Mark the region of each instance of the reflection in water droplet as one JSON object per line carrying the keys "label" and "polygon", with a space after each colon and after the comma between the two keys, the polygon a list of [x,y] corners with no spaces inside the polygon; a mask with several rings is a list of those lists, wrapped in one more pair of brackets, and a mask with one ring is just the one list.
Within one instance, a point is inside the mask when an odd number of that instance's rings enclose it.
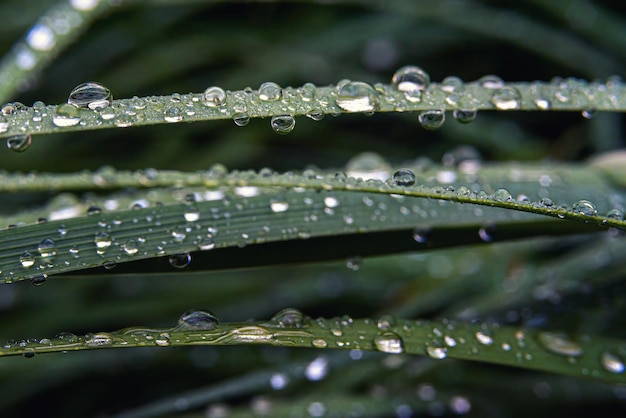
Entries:
{"label": "reflection in water droplet", "polygon": [[580,200],[573,205],[573,211],[578,214],[588,216],[597,216],[597,210],[595,206],[592,202],[582,199],[584,200]]}
{"label": "reflection in water droplet", "polygon": [[179,253],[177,254],[171,255],[168,260],[170,265],[175,268],[179,269],[183,269],[189,266],[191,262],[191,255],[188,253]]}
{"label": "reflection in water droplet", "polygon": [[495,226],[491,225],[489,225],[479,229],[478,234],[481,240],[485,242],[490,242],[494,240],[496,230]]}
{"label": "reflection in water droplet", "polygon": [[423,110],[418,116],[418,120],[421,125],[424,129],[431,130],[435,130],[439,128],[444,124],[445,120],[445,110]]}
{"label": "reflection in water droplet", "polygon": [[610,219],[614,220],[623,221],[624,219],[624,214],[622,210],[615,208],[609,210],[605,216]]}
{"label": "reflection in water droplet", "polygon": [[215,315],[208,311],[202,310],[189,310],[181,315],[177,325],[175,328],[176,331],[201,330],[205,331],[217,328],[219,324],[219,320]]}
{"label": "reflection in water droplet", "polygon": [[265,325],[274,327],[283,328],[301,328],[307,326],[309,322],[309,318],[297,309],[293,308],[285,308],[272,317],[269,323]]}
{"label": "reflection in water droplet", "polygon": [[287,134],[292,132],[295,127],[296,122],[294,118],[290,115],[278,115],[272,117],[270,123],[271,126],[274,131],[279,134]]}
{"label": "reflection in water droplet", "polygon": [[453,115],[454,119],[461,123],[469,123],[475,120],[475,119],[477,115],[477,111],[475,109],[467,110],[469,109],[462,110],[464,109],[458,109],[453,111]]}
{"label": "reflection in water droplet", "polygon": [[45,284],[46,280],[47,280],[48,276],[47,274],[42,274],[31,278],[31,283],[36,286],[40,286],[44,284]]}
{"label": "reflection in water droplet", "polygon": [[282,91],[281,87],[277,84],[273,82],[264,82],[259,88],[258,92],[260,100],[267,101],[275,101],[279,100],[282,96]]}
{"label": "reflection in water droplet", "polygon": [[575,342],[569,339],[564,334],[549,332],[541,332],[536,336],[541,345],[549,351],[554,353],[570,357],[577,357],[583,355],[584,352],[582,346]]}
{"label": "reflection in water droplet", "polygon": [[624,363],[617,355],[607,352],[603,352],[600,360],[603,367],[608,371],[612,373],[619,374],[624,373],[625,369]]}
{"label": "reflection in water droplet", "polygon": [[59,127],[69,127],[77,125],[80,121],[79,112],[77,107],[73,105],[69,104],[64,104],[57,107],[56,114],[52,117],[53,124]]}
{"label": "reflection in water droplet", "polygon": [[221,106],[225,103],[226,99],[226,93],[221,87],[213,86],[208,88],[203,92],[202,101],[205,106],[212,107],[217,107]]}
{"label": "reflection in water droplet", "polygon": [[521,108],[521,95],[518,89],[511,87],[505,87],[495,90],[492,95],[491,101],[497,109],[502,110],[515,110]]}
{"label": "reflection in water droplet", "polygon": [[364,82],[356,81],[349,81],[342,85],[338,85],[338,89],[336,103],[340,108],[348,112],[369,112],[377,110],[379,106],[378,94],[372,86]]}
{"label": "reflection in water droplet", "polygon": [[476,340],[480,343],[484,345],[489,345],[493,344],[493,339],[489,334],[484,331],[477,331],[475,335]]}
{"label": "reflection in water droplet", "polygon": [[96,110],[105,108],[111,104],[113,98],[109,89],[99,83],[93,82],[86,82],[88,83],[83,83],[75,87],[71,92],[66,103],[78,107],[88,108]]}
{"label": "reflection in water droplet", "polygon": [[400,336],[395,333],[391,332],[385,332],[376,336],[374,340],[375,347],[381,352],[397,354],[404,352],[403,342]]}
{"label": "reflection in water droplet", "polygon": [[415,175],[411,170],[407,169],[402,169],[397,171],[393,174],[392,179],[395,184],[399,186],[405,187],[412,186],[415,184],[416,179]]}
{"label": "reflection in water droplet", "polygon": [[431,358],[438,359],[443,359],[447,357],[447,349],[444,347],[437,347],[429,345],[426,349],[427,353]]}
{"label": "reflection in water droplet", "polygon": [[15,152],[23,152],[27,150],[32,144],[32,139],[31,135],[25,134],[18,135],[12,136],[7,138],[6,143],[8,149]]}
{"label": "reflection in water droplet", "polygon": [[233,121],[237,126],[241,127],[245,126],[249,123],[250,119],[250,117],[247,113],[243,112],[238,112],[233,115]]}

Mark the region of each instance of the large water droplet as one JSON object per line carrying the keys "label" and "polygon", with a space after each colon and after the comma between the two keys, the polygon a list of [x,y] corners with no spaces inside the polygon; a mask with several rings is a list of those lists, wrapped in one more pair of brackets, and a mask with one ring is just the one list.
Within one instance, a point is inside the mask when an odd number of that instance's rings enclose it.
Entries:
{"label": "large water droplet", "polygon": [[181,315],[175,328],[175,330],[179,331],[198,330],[202,331],[211,330],[217,328],[219,324],[219,320],[215,315],[208,311],[202,310],[189,310]]}
{"label": "large water droplet", "polygon": [[518,89],[511,87],[505,87],[495,90],[492,95],[491,101],[497,109],[502,110],[515,110],[521,108],[521,95]]}
{"label": "large water droplet", "polygon": [[576,202],[573,206],[573,210],[575,213],[587,216],[597,216],[597,210],[595,206],[592,202],[583,199]]}
{"label": "large water droplet", "polygon": [[222,88],[215,86],[207,88],[204,92],[202,96],[202,101],[205,106],[212,107],[217,107],[221,106],[225,103],[226,99],[226,92]]}
{"label": "large water droplet", "polygon": [[405,187],[412,186],[415,184],[416,179],[415,175],[411,170],[407,169],[402,169],[397,171],[393,174],[392,179],[395,184],[399,186]]}
{"label": "large water droplet", "polygon": [[179,253],[177,254],[171,255],[168,260],[169,264],[173,267],[179,269],[183,269],[190,265],[191,261],[191,255],[188,253]]}
{"label": "large water droplet", "polygon": [[40,242],[38,246],[38,250],[42,258],[43,257],[53,257],[57,254],[56,246],[55,242],[51,239],[47,238]]}
{"label": "large water droplet", "polygon": [[264,82],[259,88],[258,92],[260,100],[267,101],[275,101],[279,100],[282,96],[282,91],[281,87],[277,84],[273,82]]}
{"label": "large water droplet", "polygon": [[383,331],[387,331],[391,329],[392,327],[396,326],[397,322],[396,318],[392,315],[388,314],[382,316],[378,319],[377,324],[378,329],[382,330]]}
{"label": "large water droplet", "polygon": [[53,124],[59,127],[69,127],[77,125],[80,121],[79,112],[77,107],[73,105],[69,104],[64,104],[57,107],[56,114],[52,117]]}
{"label": "large water droplet", "polygon": [[377,335],[374,340],[375,347],[381,352],[397,354],[404,352],[403,342],[401,337],[395,333],[389,331]]}
{"label": "large water droplet", "polygon": [[35,263],[35,259],[32,255],[32,254],[28,252],[24,252],[20,258],[20,264],[24,267],[28,268],[33,266]]}
{"label": "large water droplet", "polygon": [[32,139],[31,135],[25,134],[22,134],[13,136],[7,138],[6,143],[7,147],[12,151],[17,152],[24,152],[30,147],[32,143]]}
{"label": "large water droplet", "polygon": [[444,124],[445,120],[445,110],[423,110],[418,116],[418,120],[421,125],[424,129],[431,130],[435,130],[439,128]]}
{"label": "large water droplet", "polygon": [[584,351],[582,347],[577,343],[569,339],[564,335],[560,333],[548,332],[541,332],[536,336],[541,345],[545,347],[549,351],[558,354],[570,357],[577,357],[583,355]]}
{"label": "large water droplet", "polygon": [[93,82],[86,82],[75,87],[71,92],[68,98],[67,103],[74,106],[88,108],[96,110],[97,109],[102,109],[110,105],[112,102],[113,97],[109,89],[99,83]]}
{"label": "large water droplet", "polygon": [[438,347],[430,345],[429,344],[426,348],[427,355],[428,354],[431,358],[438,359],[443,359],[447,357],[447,349],[444,347]]}
{"label": "large water droplet", "polygon": [[47,274],[41,274],[31,278],[31,283],[36,286],[40,286],[44,284],[47,280],[48,276]]}
{"label": "large water droplet", "polygon": [[295,127],[296,122],[293,116],[289,115],[278,115],[272,117],[270,124],[275,133],[282,134],[287,134],[291,132]]}
{"label": "large water droplet", "polygon": [[619,374],[624,373],[625,367],[624,363],[617,355],[607,352],[603,352],[600,360],[603,367],[608,371],[612,373]]}
{"label": "large water droplet", "polygon": [[427,88],[430,83],[430,78],[429,74],[419,67],[415,66],[403,66],[395,72],[392,78],[392,83],[399,91],[412,93],[417,90],[423,90]]}
{"label": "large water droplet", "polygon": [[350,81],[338,87],[336,103],[340,108],[348,112],[371,112],[377,110],[379,106],[378,94],[372,86],[364,82],[356,81]]}
{"label": "large water droplet", "polygon": [[502,189],[498,189],[494,192],[493,197],[497,200],[503,202],[509,202],[513,200],[513,199],[509,191],[506,189],[500,188]]}
{"label": "large water droplet", "polygon": [[301,328],[307,325],[309,321],[308,317],[303,314],[302,312],[297,309],[291,308],[285,308],[272,317],[268,325],[273,327],[284,328]]}
{"label": "large water droplet", "polygon": [[614,220],[623,221],[624,219],[624,214],[622,210],[615,208],[609,210],[605,216],[610,219]]}

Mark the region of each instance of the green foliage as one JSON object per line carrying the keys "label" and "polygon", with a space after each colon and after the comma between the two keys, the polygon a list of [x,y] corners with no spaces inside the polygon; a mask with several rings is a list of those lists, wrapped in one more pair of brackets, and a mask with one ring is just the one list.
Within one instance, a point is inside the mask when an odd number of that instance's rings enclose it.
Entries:
{"label": "green foliage", "polygon": [[395,416],[428,415],[587,416],[591,411],[620,416],[624,410],[626,345],[624,330],[624,189],[623,118],[626,90],[617,74],[624,66],[624,10],[610,2],[525,1],[508,10],[491,1],[342,1],[332,7],[324,2],[62,1],[47,11],[43,1],[3,2],[0,74],[0,135],[11,149],[0,154],[0,228],[1,390],[2,415],[89,416]]}

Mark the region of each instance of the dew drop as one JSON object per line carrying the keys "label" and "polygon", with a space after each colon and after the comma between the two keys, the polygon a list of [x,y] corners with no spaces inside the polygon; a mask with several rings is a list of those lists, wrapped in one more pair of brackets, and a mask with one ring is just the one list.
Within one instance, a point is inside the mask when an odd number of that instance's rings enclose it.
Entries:
{"label": "dew drop", "polygon": [[597,216],[597,211],[595,205],[589,201],[584,199],[576,202],[573,206],[573,211],[578,214],[588,216]]}
{"label": "dew drop", "polygon": [[189,266],[191,262],[191,255],[188,253],[179,253],[177,254],[171,255],[168,260],[170,265],[175,268],[179,269],[183,269]]}
{"label": "dew drop", "polygon": [[369,84],[359,81],[350,81],[338,87],[336,103],[340,108],[348,112],[371,112],[377,110],[379,106],[379,102],[378,95],[374,88]]}
{"label": "dew drop", "polygon": [[418,116],[418,120],[421,125],[424,129],[431,130],[435,130],[439,128],[444,124],[445,120],[445,110],[425,110],[421,112]]}
{"label": "dew drop", "polygon": [[622,210],[615,208],[609,210],[605,216],[610,219],[614,220],[623,221],[624,219],[624,214]]}
{"label": "dew drop", "polygon": [[323,111],[319,109],[314,109],[306,114],[307,117],[315,121],[321,121],[324,117],[325,115]]}
{"label": "dew drop", "polygon": [[171,344],[170,339],[170,334],[166,332],[162,332],[164,333],[160,333],[154,341],[155,344],[159,346],[168,346]]}
{"label": "dew drop", "polygon": [[551,107],[551,101],[543,97],[537,97],[535,98],[534,98],[533,102],[538,109],[543,110],[549,110]]}
{"label": "dew drop", "polygon": [[35,263],[35,258],[28,252],[24,252],[20,258],[20,263],[23,267],[28,268],[32,267]]}
{"label": "dew drop", "polygon": [[43,257],[53,257],[57,254],[56,246],[55,242],[51,239],[47,238],[40,242],[38,246],[38,250],[42,258]]}
{"label": "dew drop", "polygon": [[95,347],[109,346],[113,344],[114,340],[113,336],[111,334],[103,332],[92,334],[86,335],[85,344],[86,346]]}
{"label": "dew drop", "polygon": [[112,244],[112,240],[108,233],[104,232],[99,232],[95,235],[94,242],[96,246],[98,254],[103,254]]}
{"label": "dew drop", "polygon": [[569,339],[564,335],[560,333],[548,332],[540,332],[537,336],[538,340],[542,346],[552,353],[558,354],[570,357],[578,357],[584,354],[584,349],[577,343]]}
{"label": "dew drop", "polygon": [[211,250],[215,248],[215,244],[214,240],[210,237],[206,237],[199,241],[197,245],[199,250]]}
{"label": "dew drop", "polygon": [[123,249],[126,254],[131,255],[137,254],[138,250],[138,246],[137,242],[133,239],[129,239],[125,243],[124,242]]}
{"label": "dew drop", "polygon": [[324,198],[324,205],[328,208],[334,208],[338,206],[340,204],[338,199],[332,196],[328,196]]}
{"label": "dew drop", "polygon": [[48,276],[47,274],[42,274],[35,276],[30,279],[31,283],[36,286],[40,286],[44,284],[45,284],[46,280],[47,280]]}
{"label": "dew drop", "polygon": [[202,96],[202,102],[205,106],[212,107],[217,107],[221,106],[225,104],[226,98],[226,92],[222,88],[215,86],[211,86],[205,90]]}
{"label": "dew drop", "polygon": [[509,191],[505,189],[501,188],[501,189],[496,190],[493,195],[494,199],[503,202],[509,202],[513,200],[513,199]]}
{"label": "dew drop", "polygon": [[184,214],[184,219],[188,222],[194,222],[198,221],[200,217],[200,213],[195,207],[191,206],[189,207],[188,207]]}
{"label": "dew drop", "polygon": [[427,354],[432,358],[437,359],[445,359],[447,356],[447,349],[444,347],[437,347],[429,345],[426,349]]}
{"label": "dew drop", "polygon": [[281,199],[272,199],[270,202],[270,207],[273,212],[276,213],[284,212],[288,210],[289,206],[289,205],[284,199],[280,198]]}
{"label": "dew drop", "polygon": [[287,134],[293,131],[295,127],[296,122],[294,117],[290,115],[278,115],[272,117],[270,123],[271,126],[274,131],[279,134]]}
{"label": "dew drop", "polygon": [[404,352],[403,342],[400,336],[395,333],[387,331],[377,335],[374,340],[375,347],[382,352],[396,354]]}
{"label": "dew drop", "polygon": [[317,339],[312,340],[312,345],[317,348],[326,348],[328,345],[327,341],[319,338]]}
{"label": "dew drop", "polygon": [[458,109],[453,111],[453,116],[455,120],[459,122],[464,124],[469,123],[475,120],[477,115],[477,111],[474,109]]}
{"label": "dew drop", "polygon": [[493,338],[487,333],[483,331],[479,331],[475,333],[475,337],[477,341],[481,344],[485,345],[489,345],[493,344]]}
{"label": "dew drop", "polygon": [[360,269],[362,265],[362,258],[357,256],[353,256],[355,257],[351,257],[346,260],[346,266],[349,270],[356,271],[360,270]]}
{"label": "dew drop", "polygon": [[276,101],[281,99],[282,95],[282,91],[281,87],[277,84],[273,82],[265,82],[260,86],[258,91],[260,99],[264,101]]}
{"label": "dew drop", "polygon": [[249,121],[250,121],[250,117],[247,113],[243,112],[238,112],[233,115],[233,121],[237,126],[242,127],[248,125]]}
{"label": "dew drop", "polygon": [[521,108],[521,95],[518,89],[511,87],[503,87],[495,90],[492,95],[491,101],[497,109],[502,110],[515,110]]}
{"label": "dew drop", "polygon": [[99,214],[103,211],[102,210],[99,206],[91,205],[87,210],[87,215],[90,216],[94,215]]}
{"label": "dew drop", "polygon": [[166,109],[163,114],[164,119],[166,122],[173,123],[179,122],[183,120],[183,113],[181,109],[177,107],[173,106]]}
{"label": "dew drop", "polygon": [[69,332],[61,332],[57,334],[56,333],[55,338],[70,344],[75,343],[78,341],[78,337],[74,334]]}
{"label": "dew drop", "polygon": [[429,74],[419,67],[415,66],[403,66],[395,72],[392,78],[392,83],[398,91],[405,92],[412,92],[416,90],[424,90],[430,85],[430,78]]}
{"label": "dew drop", "polygon": [[393,174],[392,179],[394,183],[398,186],[404,187],[413,186],[416,180],[415,174],[411,170],[407,169],[400,169]]}
{"label": "dew drop", "polygon": [[495,75],[486,75],[477,80],[481,87],[489,89],[496,89],[504,87],[504,81],[499,77]]}
{"label": "dew drop", "polygon": [[53,124],[59,127],[69,127],[77,125],[80,121],[79,112],[77,107],[71,104],[65,104],[58,106],[55,114],[52,119]]}
{"label": "dew drop", "polygon": [[211,330],[217,328],[219,324],[219,319],[211,312],[203,310],[189,310],[181,315],[175,328],[175,330],[179,331],[198,330],[202,331]]}
{"label": "dew drop", "polygon": [[619,374],[624,373],[625,367],[624,363],[617,355],[607,352],[603,352],[601,356],[601,363],[604,368],[608,371],[612,373]]}
{"label": "dew drop", "polygon": [[392,327],[396,326],[397,322],[396,318],[392,315],[387,314],[380,317],[377,322],[377,327],[379,330],[386,331],[390,330]]}
{"label": "dew drop", "polygon": [[98,4],[102,0],[70,0],[70,3],[73,8],[80,11],[90,11],[94,9]]}
{"label": "dew drop", "polygon": [[8,149],[15,152],[24,152],[30,147],[32,143],[32,139],[31,135],[25,134],[22,134],[13,136],[7,138],[6,143]]}
{"label": "dew drop", "polygon": [[272,317],[268,325],[273,327],[280,328],[301,328],[308,325],[309,319],[300,310],[293,308],[285,308]]}
{"label": "dew drop", "polygon": [[111,105],[113,97],[110,90],[101,84],[94,82],[86,82],[75,87],[71,92],[68,98],[67,103],[76,107],[88,108],[95,110],[102,109]]}

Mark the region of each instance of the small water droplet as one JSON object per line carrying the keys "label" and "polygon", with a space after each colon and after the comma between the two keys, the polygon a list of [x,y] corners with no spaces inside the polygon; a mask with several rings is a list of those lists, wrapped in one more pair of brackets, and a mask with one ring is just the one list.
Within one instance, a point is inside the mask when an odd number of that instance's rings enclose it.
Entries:
{"label": "small water droplet", "polygon": [[372,86],[364,82],[356,81],[349,81],[341,85],[337,85],[338,89],[336,103],[340,108],[348,112],[371,112],[377,110],[379,106],[378,94]]}
{"label": "small water droplet", "polygon": [[171,255],[168,260],[170,265],[175,268],[179,269],[183,269],[189,266],[191,262],[191,255],[188,253],[179,253],[177,254]]}
{"label": "small water droplet", "polygon": [[32,267],[35,263],[35,258],[28,252],[24,252],[20,258],[20,263],[22,266],[27,268]]}
{"label": "small water droplet", "polygon": [[447,76],[442,80],[441,85],[441,89],[446,92],[448,93],[452,93],[459,89],[463,86],[463,82],[459,77],[453,76]]}
{"label": "small water droplet", "polygon": [[394,74],[392,78],[392,83],[398,91],[405,92],[413,92],[417,90],[425,90],[430,84],[430,75],[418,66],[408,66],[404,66],[398,69]]}
{"label": "small water droplet", "polygon": [[54,241],[52,239],[46,238],[40,242],[38,246],[38,250],[42,258],[43,257],[54,257],[57,253],[56,249],[56,245]]}
{"label": "small water droplet", "polygon": [[31,283],[36,286],[40,286],[44,284],[46,281],[48,277],[48,275],[46,274],[41,274],[31,278]]}
{"label": "small water droplet", "polygon": [[416,180],[415,174],[411,170],[407,169],[400,169],[393,174],[392,179],[394,183],[398,186],[404,187],[413,186]]}
{"label": "small water droplet", "polygon": [[588,216],[597,216],[597,211],[595,205],[589,201],[584,199],[576,202],[573,206],[573,211],[578,214]]}
{"label": "small water droplet", "polygon": [[223,105],[226,101],[226,92],[222,88],[215,86],[211,86],[205,90],[202,96],[202,101],[205,106],[212,107],[218,107]]}
{"label": "small water droplet", "polygon": [[558,354],[570,357],[578,357],[584,354],[584,349],[577,343],[569,339],[564,335],[560,333],[548,332],[540,332],[537,336],[538,340],[542,346],[552,353]]}
{"label": "small water droplet", "polygon": [[435,130],[439,128],[444,124],[445,120],[445,110],[425,110],[420,112],[418,116],[418,120],[421,125],[424,129],[431,130]]}
{"label": "small water droplet", "polygon": [[355,156],[348,161],[346,165],[346,174],[351,177],[360,178],[364,180],[368,180],[372,179],[376,180],[385,181],[389,178],[391,167],[387,161],[383,157],[376,153],[370,152],[364,152]]}
{"label": "small water droplet", "polygon": [[205,237],[199,241],[197,245],[199,250],[211,250],[215,248],[215,244],[214,240],[210,237]]}
{"label": "small water droplet", "polygon": [[623,221],[624,219],[624,214],[622,210],[615,208],[609,210],[605,216],[610,219],[614,220]]}
{"label": "small water droplet", "polygon": [[195,222],[199,220],[200,216],[200,212],[193,206],[189,206],[186,210],[184,214],[184,219],[188,222]]}
{"label": "small water droplet", "polygon": [[445,344],[449,347],[454,347],[457,345],[457,341],[452,337],[447,335],[445,337],[444,335],[444,340]]}
{"label": "small water droplet", "polygon": [[55,114],[52,119],[54,125],[61,127],[69,127],[77,125],[80,121],[79,112],[77,107],[71,104],[65,104],[58,106]]}
{"label": "small water droplet", "polygon": [[397,322],[396,318],[392,315],[387,314],[380,317],[377,322],[377,326],[379,330],[386,331],[390,330],[392,327],[396,326]]}
{"label": "small water droplet", "polygon": [[429,344],[426,348],[427,353],[431,358],[438,359],[445,359],[447,356],[447,348],[443,347],[438,347],[430,345]]}
{"label": "small water droplet", "polygon": [[625,369],[624,363],[617,355],[607,352],[603,352],[600,360],[603,367],[608,371],[612,373],[619,374],[624,373]]}
{"label": "small water droplet", "polygon": [[324,198],[324,205],[328,208],[334,208],[338,206],[340,204],[338,199],[332,196],[328,196]]}
{"label": "small water droplet", "polygon": [[388,331],[377,335],[374,340],[375,347],[382,352],[396,354],[404,352],[403,342],[401,337],[395,333]]}
{"label": "small water droplet", "polygon": [[164,119],[166,122],[173,123],[179,122],[183,120],[183,112],[180,108],[173,106],[166,109],[163,114]]}
{"label": "small water droplet", "polygon": [[295,118],[290,115],[278,115],[272,117],[270,123],[271,126],[274,131],[279,134],[287,134],[293,131],[296,123]]}
{"label": "small water droplet", "polygon": [[90,216],[94,215],[99,214],[103,211],[102,210],[99,206],[91,205],[87,210],[87,215]]}
{"label": "small water droplet", "polygon": [[276,101],[281,99],[282,95],[282,91],[281,87],[277,84],[273,82],[264,82],[259,88],[258,92],[260,100],[267,101]]}
{"label": "small water droplet", "polygon": [[100,333],[90,334],[86,335],[85,344],[87,346],[96,347],[109,346],[114,343],[114,338],[111,334],[103,332],[98,332]]}
{"label": "small water droplet", "polygon": [[238,112],[233,115],[233,121],[237,126],[242,127],[248,125],[249,121],[250,121],[250,117],[247,113],[243,112]]}
{"label": "small water droplet", "polygon": [[268,325],[273,327],[282,328],[301,328],[307,326],[309,321],[309,318],[297,309],[293,308],[285,308],[280,311],[275,315],[271,319]]}
{"label": "small water droplet", "polygon": [[137,242],[133,239],[129,239],[124,243],[123,248],[126,254],[131,255],[137,254],[138,250],[138,246]]}
{"label": "small water droplet", "polygon": [[521,95],[518,89],[511,87],[504,87],[495,90],[492,95],[491,101],[497,109],[502,110],[515,110],[521,108]]}
{"label": "small water droplet", "polygon": [[493,195],[494,199],[503,202],[509,202],[513,200],[512,196],[508,190],[506,189],[501,188],[501,189],[496,190]]}
{"label": "small water droplet", "polygon": [[270,201],[270,207],[273,212],[276,213],[284,212],[288,210],[289,206],[288,202],[287,202],[282,198],[275,198]]}
{"label": "small water droplet", "polygon": [[486,75],[480,78],[478,81],[481,87],[489,89],[496,89],[504,87],[504,81],[499,77],[495,75]]}
{"label": "small water droplet", "polygon": [[15,152],[23,152],[27,150],[32,144],[32,139],[31,135],[25,134],[21,134],[19,135],[15,135],[7,138],[6,143],[8,149]]}
{"label": "small water droplet", "polygon": [[217,328],[219,324],[219,319],[211,312],[203,310],[189,310],[181,315],[175,328],[176,331],[184,331],[197,330],[202,331],[211,330]]}
{"label": "small water droplet", "polygon": [[113,97],[109,89],[102,85],[96,82],[86,82],[75,87],[71,92],[68,98],[67,103],[74,106],[92,109],[96,110],[104,108],[111,105]]}
{"label": "small water droplet", "polygon": [[112,244],[112,240],[109,234],[105,232],[99,232],[95,235],[94,242],[95,243],[97,250],[98,254],[103,254]]}
{"label": "small water droplet", "polygon": [[475,337],[477,341],[481,344],[485,345],[489,345],[493,344],[493,338],[485,331],[479,331],[475,333]]}
{"label": "small water droplet", "polygon": [[453,111],[453,116],[455,120],[459,122],[464,124],[469,123],[475,120],[477,115],[477,111],[474,109],[458,109]]}

